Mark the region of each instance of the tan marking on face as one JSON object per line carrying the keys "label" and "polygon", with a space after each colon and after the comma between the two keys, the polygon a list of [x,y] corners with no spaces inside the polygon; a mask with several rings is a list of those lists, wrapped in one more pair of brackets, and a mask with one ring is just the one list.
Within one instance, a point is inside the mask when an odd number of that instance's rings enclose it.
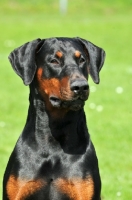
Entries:
{"label": "tan marking on face", "polygon": [[60,192],[66,194],[70,199],[75,200],[92,200],[94,193],[94,183],[92,178],[90,177],[89,177],[85,179],[84,180],[79,178],[65,179],[59,178],[55,183],[55,185]]}
{"label": "tan marking on face", "polygon": [[42,68],[39,68],[37,73],[37,77],[39,84],[40,91],[43,93],[44,92],[47,96],[48,94],[48,98],[51,95],[53,95],[57,97],[62,100],[70,100],[72,95],[72,93],[70,89],[69,78],[70,77],[65,77],[60,80],[56,78],[44,79],[42,77]]}
{"label": "tan marking on face", "polygon": [[47,79],[43,79],[42,76],[42,72],[43,72],[42,68],[39,68],[37,72],[37,77],[39,85],[40,90],[43,94],[43,92],[49,96],[52,94],[53,95],[55,95],[59,97],[60,99],[60,84],[59,80],[55,78]]}
{"label": "tan marking on face", "polygon": [[61,51],[57,51],[59,52],[56,52],[56,56],[59,58],[60,58],[64,55],[63,54]]}
{"label": "tan marking on face", "polygon": [[62,77],[60,84],[61,82],[61,89],[60,87],[61,93],[61,99],[64,100],[72,100],[73,94],[73,93],[70,88],[70,86],[69,77],[64,77],[63,79]]}
{"label": "tan marking on face", "polygon": [[45,182],[41,180],[22,180],[18,178],[15,178],[12,174],[9,178],[8,182],[7,183],[7,188],[6,186],[8,198],[11,200],[16,200],[25,199],[29,196],[33,194],[35,192],[39,190],[46,185],[46,182]]}
{"label": "tan marking on face", "polygon": [[64,77],[60,80],[56,78],[52,78],[48,79],[43,78],[42,73],[43,73],[43,69],[41,68],[39,68],[36,75],[37,77],[38,84],[40,93],[41,93],[44,99],[46,108],[50,113],[50,114],[56,118],[63,118],[63,116],[67,113],[68,109],[69,108],[63,108],[59,109],[52,106],[49,100],[50,95],[51,96],[54,96],[58,98],[63,101],[68,100],[72,100],[73,93],[70,89],[69,77]]}
{"label": "tan marking on face", "polygon": [[42,78],[43,69],[41,68],[40,67],[37,71],[37,77],[40,82]]}
{"label": "tan marking on face", "polygon": [[75,57],[80,58],[81,54],[79,51],[75,51]]}

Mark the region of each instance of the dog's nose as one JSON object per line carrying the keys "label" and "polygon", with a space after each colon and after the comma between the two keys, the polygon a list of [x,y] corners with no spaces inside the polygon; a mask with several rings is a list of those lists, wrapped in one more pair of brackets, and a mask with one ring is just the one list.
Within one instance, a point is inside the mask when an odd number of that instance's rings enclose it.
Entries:
{"label": "dog's nose", "polygon": [[70,86],[71,90],[76,94],[86,93],[87,92],[89,88],[88,84],[86,80],[76,80],[72,82]]}

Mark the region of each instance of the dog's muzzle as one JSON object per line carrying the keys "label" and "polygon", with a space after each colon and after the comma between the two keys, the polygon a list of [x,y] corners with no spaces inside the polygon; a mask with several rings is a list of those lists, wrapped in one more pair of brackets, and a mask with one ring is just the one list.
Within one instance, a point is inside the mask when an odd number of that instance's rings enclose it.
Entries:
{"label": "dog's muzzle", "polygon": [[72,92],[72,98],[69,100],[62,100],[55,96],[50,96],[49,100],[53,107],[62,108],[68,108],[68,109],[76,111],[80,109],[84,106],[85,102],[88,98],[89,94],[89,87],[87,81],[85,79],[81,80],[80,79],[78,80],[72,81],[70,85],[70,88]]}
{"label": "dog's muzzle", "polygon": [[71,90],[71,92],[72,90],[75,96],[81,98],[79,99],[85,100],[85,95],[86,97],[89,89],[89,87],[87,82],[84,78],[83,80],[81,79],[73,81],[72,81],[70,86]]}

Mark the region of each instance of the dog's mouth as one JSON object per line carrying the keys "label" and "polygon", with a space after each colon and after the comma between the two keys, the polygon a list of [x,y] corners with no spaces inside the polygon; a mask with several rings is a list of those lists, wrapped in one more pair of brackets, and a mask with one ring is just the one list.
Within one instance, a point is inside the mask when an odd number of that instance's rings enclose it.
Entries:
{"label": "dog's mouth", "polygon": [[61,100],[58,98],[54,96],[50,96],[49,100],[52,106],[58,108],[67,108],[71,110],[76,111],[84,107],[85,103],[85,100],[87,100],[87,98],[84,99],[80,98],[75,98],[71,100],[68,100],[64,101],[66,100]]}
{"label": "dog's mouth", "polygon": [[58,107],[59,108],[61,104],[61,100],[58,98],[54,96],[51,96],[49,99],[52,106],[54,107]]}
{"label": "dog's mouth", "polygon": [[62,107],[66,108],[70,108],[68,109],[75,111],[79,110],[84,107],[85,103],[85,101],[79,98],[76,100],[70,101],[66,101],[62,102]]}

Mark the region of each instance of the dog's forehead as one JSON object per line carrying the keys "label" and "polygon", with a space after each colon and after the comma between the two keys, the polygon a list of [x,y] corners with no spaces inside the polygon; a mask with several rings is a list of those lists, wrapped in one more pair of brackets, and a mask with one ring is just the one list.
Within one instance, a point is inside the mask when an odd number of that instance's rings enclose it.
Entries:
{"label": "dog's forehead", "polygon": [[51,52],[53,53],[58,51],[62,51],[64,53],[71,52],[75,53],[77,51],[81,51],[81,52],[83,51],[83,47],[82,46],[77,39],[67,38],[49,38],[51,39],[46,39],[44,43],[43,47],[46,51],[47,52]]}

